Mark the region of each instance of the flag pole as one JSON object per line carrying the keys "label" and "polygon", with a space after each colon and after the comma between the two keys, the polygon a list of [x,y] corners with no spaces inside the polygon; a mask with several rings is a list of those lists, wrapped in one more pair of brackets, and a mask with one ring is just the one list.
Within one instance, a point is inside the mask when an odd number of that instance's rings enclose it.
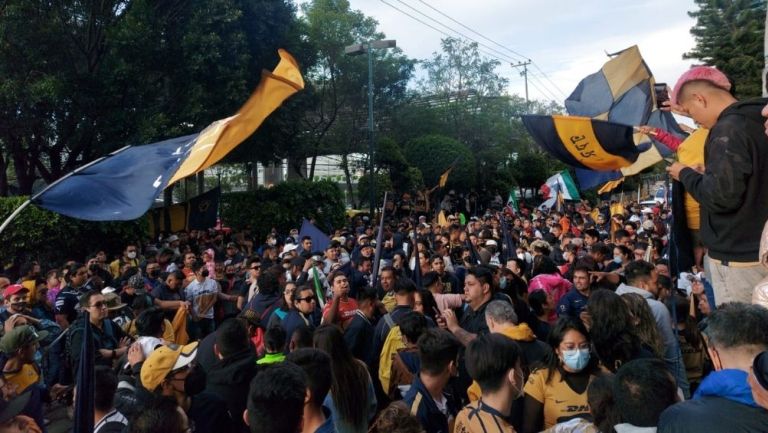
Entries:
{"label": "flag pole", "polygon": [[388,192],[385,191],[384,195],[384,199],[380,215],[380,221],[379,228],[377,236],[373,267],[372,272],[372,278],[371,280],[372,286],[375,290],[378,278],[379,264],[380,264],[383,242],[383,232],[384,220],[386,211],[386,207]]}
{"label": "flag pole", "polygon": [[18,207],[14,212],[12,212],[0,226],[0,233],[1,235],[11,222],[30,204],[41,195],[64,180],[101,161],[107,158],[123,151],[131,147],[130,145],[127,145],[102,157],[96,159],[76,169],[53,182],[37,193],[32,196]]}

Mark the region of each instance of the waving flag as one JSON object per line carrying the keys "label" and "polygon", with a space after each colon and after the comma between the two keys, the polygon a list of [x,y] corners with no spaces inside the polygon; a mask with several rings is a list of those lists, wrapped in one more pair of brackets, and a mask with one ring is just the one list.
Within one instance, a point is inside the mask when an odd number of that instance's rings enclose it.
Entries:
{"label": "waving flag", "polygon": [[76,170],[48,187],[29,201],[49,210],[75,218],[95,221],[126,220],[136,219],[145,213],[165,188],[177,181],[207,168],[219,161],[255,131],[267,117],[289,97],[305,86],[296,62],[285,50],[279,50],[280,62],[272,73],[264,71],[258,87],[236,115],[217,121],[198,134],[140,146],[126,147]]}
{"label": "waving flag", "polygon": [[438,185],[440,188],[444,188],[446,185],[450,174],[460,160],[460,157],[457,157],[447,169],[443,172],[439,178]]}
{"label": "waving flag", "polygon": [[513,211],[514,214],[517,214],[519,211],[519,207],[516,195],[514,189],[509,192],[509,193],[506,205],[509,209]]}
{"label": "waving flag", "polygon": [[[657,127],[683,138],[684,134],[671,114],[658,109],[654,89],[655,80],[652,73],[643,59],[637,46],[633,46],[618,53],[602,66],[601,70],[583,79],[565,102],[566,109],[570,115],[583,116],[614,122],[630,126],[647,125]],[[576,174],[582,189],[588,189],[599,187],[601,191],[609,191],[619,185],[622,177],[636,174],[672,153],[665,145],[651,138],[643,137],[638,142],[646,142],[653,145],[646,147],[643,153],[631,166],[618,170],[577,169]]]}
{"label": "waving flag", "polygon": [[580,200],[580,195],[575,183],[567,170],[563,170],[547,179],[544,185],[541,187],[543,196],[545,200],[553,196],[561,195],[564,200]]}
{"label": "waving flag", "polygon": [[606,171],[611,170],[617,170],[630,166],[640,158],[640,154],[648,148],[639,148],[634,139],[633,127],[584,117],[566,116],[523,115],[522,119],[525,126],[538,144],[559,160],[572,167],[585,169]]}
{"label": "waving flag", "polygon": [[325,251],[332,240],[320,229],[305,218],[304,218],[299,232],[298,239],[301,239],[305,236],[309,236],[312,241],[312,247],[314,251]]}

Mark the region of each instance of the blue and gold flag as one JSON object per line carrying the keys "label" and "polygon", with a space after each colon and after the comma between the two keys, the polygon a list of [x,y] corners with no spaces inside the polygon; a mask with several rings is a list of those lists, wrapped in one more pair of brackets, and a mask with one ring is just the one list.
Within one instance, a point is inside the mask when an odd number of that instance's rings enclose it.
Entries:
{"label": "blue and gold flag", "polygon": [[[679,128],[671,113],[658,110],[654,89],[655,81],[652,73],[643,59],[637,46],[632,46],[616,54],[597,72],[583,79],[565,102],[566,109],[570,115],[587,117],[609,121],[629,126],[647,125],[657,127],[683,138],[685,134]],[[659,142],[648,137],[636,137],[636,143],[648,143],[643,152],[631,165],[619,170],[576,169],[576,173],[581,189],[589,189],[597,187],[604,191],[614,188],[621,182],[615,182],[626,176],[636,174],[671,154],[671,150]]]}
{"label": "blue and gold flag", "polygon": [[219,161],[255,131],[269,115],[287,99],[305,86],[295,59],[284,50],[279,50],[280,62],[272,72],[262,71],[262,78],[255,91],[235,115],[214,122],[198,134],[139,146],[128,146],[78,169],[57,181],[30,199],[32,203],[49,210],[75,218],[96,221],[132,220],[142,216],[151,206],[166,187],[186,177],[202,171]]}
{"label": "blue and gold flag", "polygon": [[536,142],[543,148],[559,160],[572,167],[591,170],[602,171],[619,170],[630,166],[640,159],[642,153],[646,151],[648,146],[640,148],[635,141],[635,135],[633,127],[584,117],[564,116],[524,115],[522,119],[525,126]]}

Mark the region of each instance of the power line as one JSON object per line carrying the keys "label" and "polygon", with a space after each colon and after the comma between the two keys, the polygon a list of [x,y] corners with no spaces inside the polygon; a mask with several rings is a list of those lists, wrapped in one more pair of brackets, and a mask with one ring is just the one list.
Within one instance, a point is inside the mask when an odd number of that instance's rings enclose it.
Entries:
{"label": "power line", "polygon": [[552,98],[553,100],[557,100],[558,96],[551,90],[541,78],[541,77],[534,72],[529,70],[529,72],[530,78],[538,81],[540,85],[541,85],[546,89],[548,93]]}
{"label": "power line", "polygon": [[[476,31],[470,27],[457,20],[423,0],[416,0],[418,1],[439,14],[485,40],[490,42],[511,53],[526,60],[530,61],[533,65],[541,74],[563,97],[567,96],[548,76],[538,65],[537,63],[528,57]],[[541,84],[545,87],[549,87],[543,83]],[[514,63],[520,63],[518,59]]]}
{"label": "power line", "polygon": [[[390,3],[386,0],[381,0],[381,2],[425,26],[447,37],[456,37],[419,18]],[[445,27],[471,41],[475,42],[484,47],[488,46],[477,41],[468,37],[462,33],[455,30],[448,26],[405,3],[401,0],[396,0],[399,2],[407,6],[421,15],[426,17],[444,27]],[[498,55],[490,53],[482,49],[478,48],[478,52],[484,54],[489,57],[497,60],[503,63],[510,63],[511,57],[504,55],[503,58]],[[531,80],[531,84],[538,90],[540,94],[546,98],[551,98],[553,101],[558,99],[551,90],[547,93],[537,86]],[[542,87],[549,89],[544,82],[540,80],[538,80]],[[494,51],[498,52],[495,48]]]}
{"label": "power line", "polygon": [[486,40],[500,47],[525,60],[532,60],[526,56],[507,47],[489,38],[469,27],[460,22],[436,8],[423,0],[417,0],[421,3],[448,19],[473,33]]}
{"label": "power line", "polygon": [[498,50],[483,43],[478,41],[432,17],[421,11],[415,8],[402,0],[395,0],[397,1],[410,9],[432,21],[443,27],[444,27],[466,39],[471,41],[493,52],[498,53],[493,57],[499,58],[499,60],[503,60],[498,56],[500,56],[506,59],[502,61],[511,62],[516,62],[517,60]]}
{"label": "power line", "polygon": [[556,90],[565,97],[569,96],[564,92],[562,90],[555,82],[551,80],[547,74],[534,62],[533,61],[533,66],[538,70],[545,79],[553,85]]}

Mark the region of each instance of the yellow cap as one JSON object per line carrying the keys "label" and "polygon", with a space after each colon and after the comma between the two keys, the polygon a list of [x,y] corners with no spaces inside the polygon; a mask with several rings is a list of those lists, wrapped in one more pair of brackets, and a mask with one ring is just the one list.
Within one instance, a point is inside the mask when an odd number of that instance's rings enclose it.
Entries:
{"label": "yellow cap", "polygon": [[198,342],[194,342],[183,346],[172,344],[165,346],[159,347],[150,354],[144,362],[141,369],[140,376],[142,385],[149,391],[154,391],[165,379],[171,372],[187,366],[195,359],[197,354]]}

